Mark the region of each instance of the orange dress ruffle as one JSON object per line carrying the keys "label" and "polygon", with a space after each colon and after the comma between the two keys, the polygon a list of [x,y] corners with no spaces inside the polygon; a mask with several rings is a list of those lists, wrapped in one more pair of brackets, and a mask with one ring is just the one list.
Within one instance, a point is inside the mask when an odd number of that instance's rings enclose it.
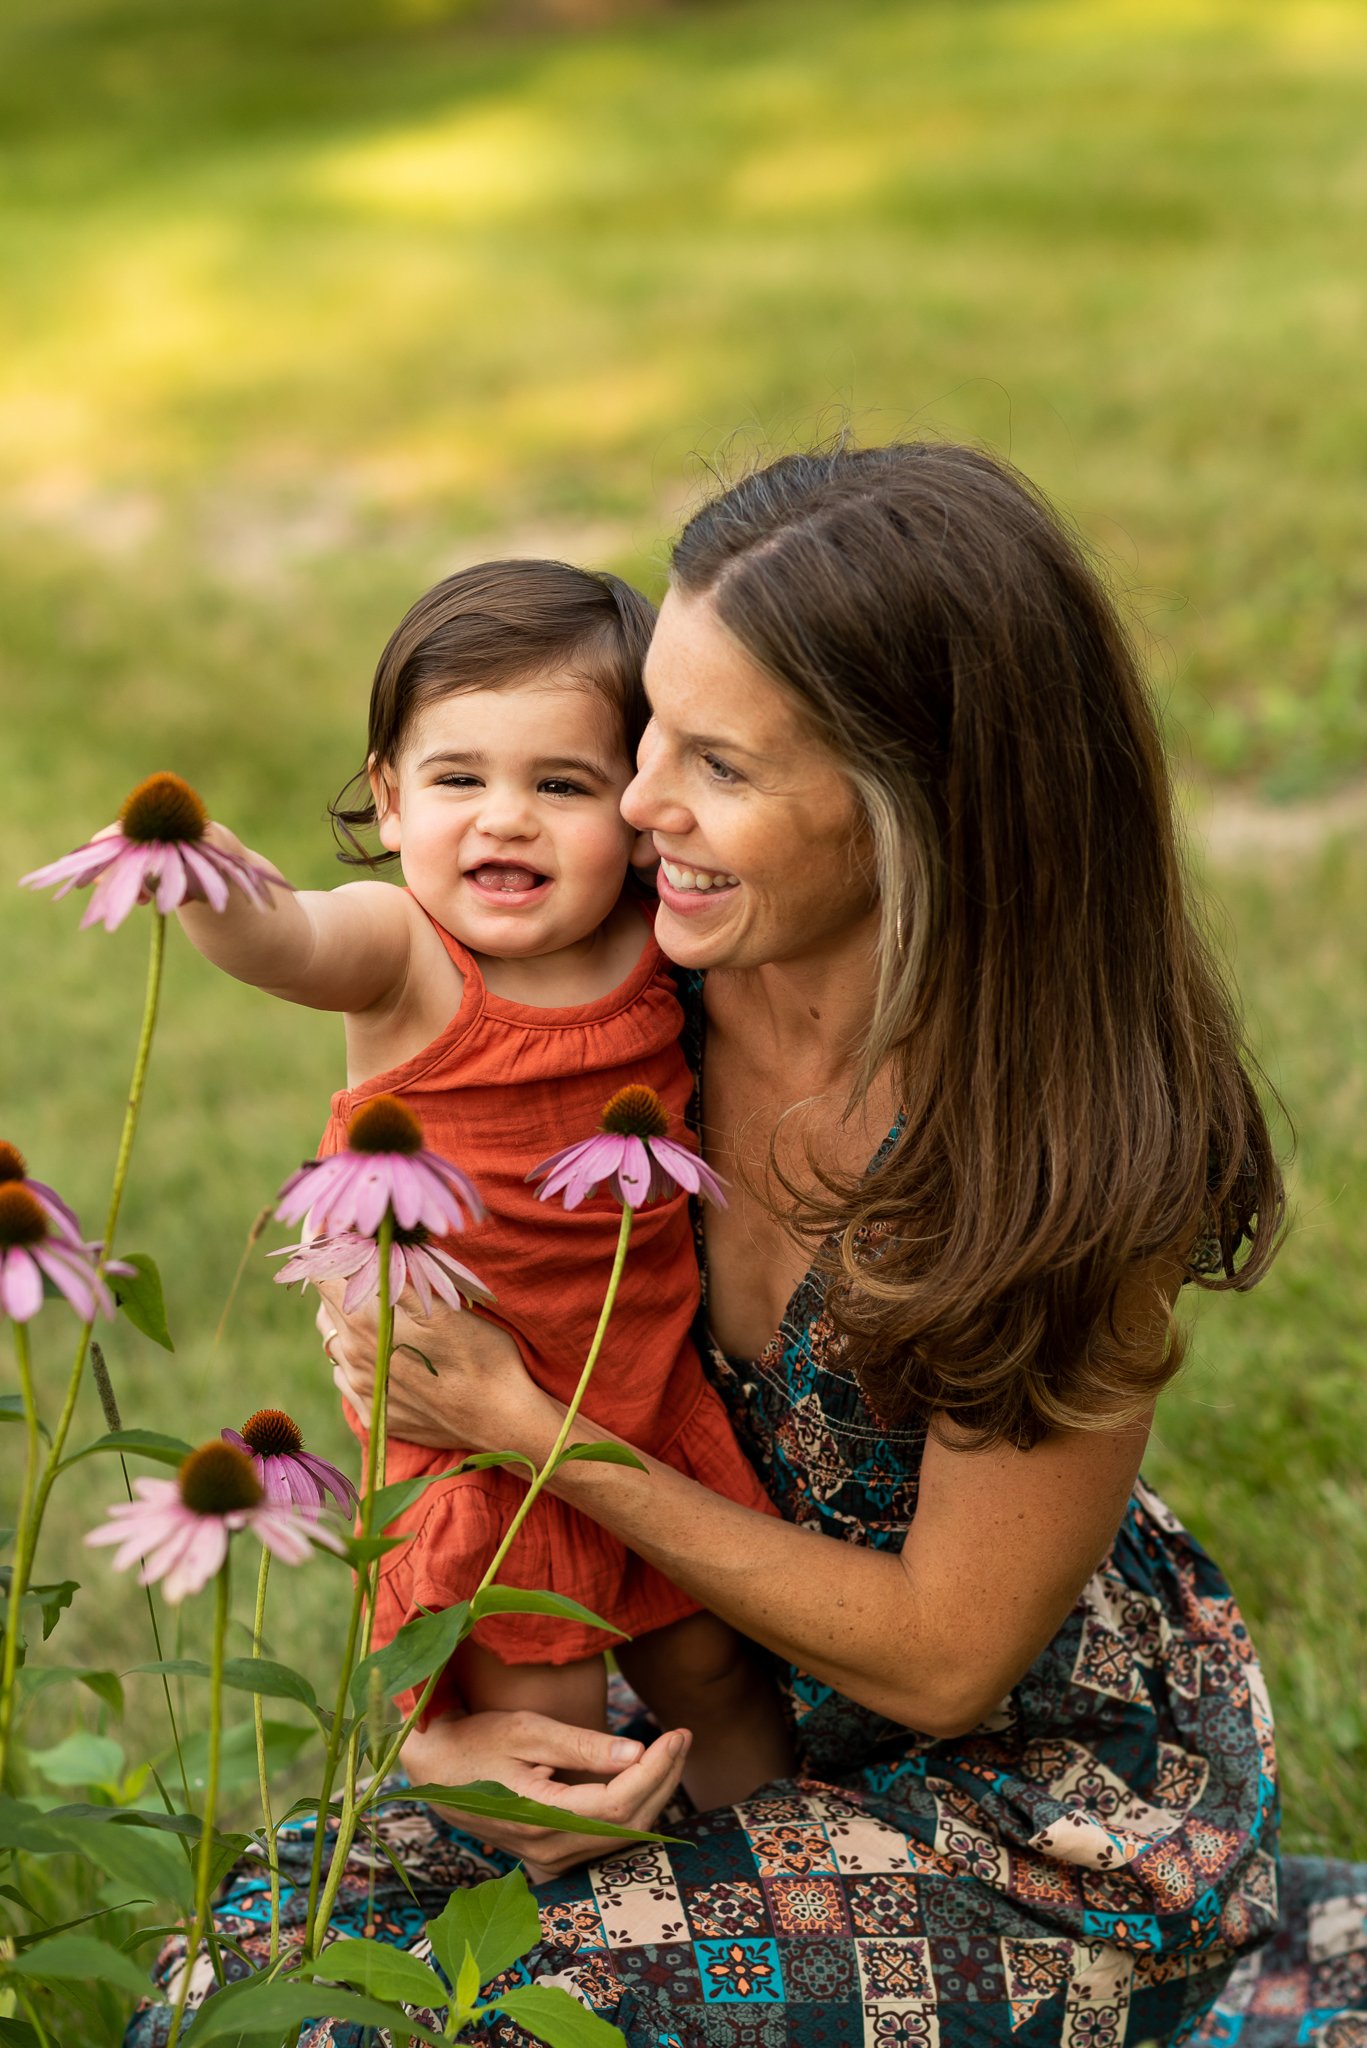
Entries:
{"label": "orange dress ruffle", "polygon": [[[594,1133],[608,1097],[632,1081],[653,1087],[670,1114],[670,1136],[692,1143],[682,1121],[693,1083],[678,1043],[682,1017],[668,964],[651,934],[629,979],[594,1003],[563,1009],[533,1008],[489,992],[475,960],[452,935],[434,926],[466,982],[460,1007],[438,1039],[403,1064],[335,1097],[319,1156],[342,1150],[351,1114],[377,1093],[397,1094],[421,1116],[427,1147],[456,1161],[475,1180],[489,1215],[448,1246],[494,1292],[495,1304],[479,1311],[511,1333],[534,1380],[564,1402],[574,1391],[597,1323],[618,1239],[621,1204],[604,1190],[569,1212],[557,1200],[541,1203],[525,1177],[551,1153]],[[638,1211],[622,1283],[585,1406],[627,1442],[749,1508],[774,1513],[689,1339],[700,1290],[686,1196],[679,1194]],[[392,1526],[412,1538],[382,1559],[373,1634],[377,1648],[422,1610],[439,1610],[466,1598],[486,1568],[526,1488],[508,1469],[491,1468],[436,1482]],[[499,1583],[563,1593],[633,1636],[699,1611],[698,1603],[593,1521],[543,1493],[500,1569]],[[584,1625],[539,1615],[489,1616],[477,1625],[474,1639],[506,1663],[562,1664],[600,1654],[615,1638]],[[390,1439],[385,1465],[388,1482],[442,1470],[463,1454]],[[365,1427],[348,1407],[347,1418],[364,1445]]]}

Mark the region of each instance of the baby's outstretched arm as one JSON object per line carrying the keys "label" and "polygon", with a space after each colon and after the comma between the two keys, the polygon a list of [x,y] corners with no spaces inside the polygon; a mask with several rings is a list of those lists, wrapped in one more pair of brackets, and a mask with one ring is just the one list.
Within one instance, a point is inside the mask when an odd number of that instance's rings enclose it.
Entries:
{"label": "baby's outstretched arm", "polygon": [[[189,939],[206,958],[228,973],[282,999],[315,1009],[359,1013],[381,1006],[401,992],[408,974],[413,926],[411,908],[404,892],[384,882],[362,881],[323,891],[275,891],[269,911],[261,909],[235,890],[222,913],[202,902],[186,902],[177,913]],[[245,847],[224,825],[211,821],[205,832],[211,842],[269,869],[271,864]]]}

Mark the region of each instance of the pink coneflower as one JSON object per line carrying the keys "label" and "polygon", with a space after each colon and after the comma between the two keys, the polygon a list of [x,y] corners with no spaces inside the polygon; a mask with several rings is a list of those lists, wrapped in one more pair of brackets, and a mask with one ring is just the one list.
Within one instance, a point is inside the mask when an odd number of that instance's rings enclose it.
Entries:
{"label": "pink coneflower", "polygon": [[[112,1318],[116,1307],[99,1269],[99,1245],[85,1243],[68,1229],[69,1210],[55,1216],[36,1189],[23,1178],[0,1181],[0,1312],[16,1322],[28,1322],[42,1306],[44,1277],[61,1293],[83,1322],[92,1322],[97,1311]],[[130,1269],[111,1262],[108,1270],[125,1272]]]}
{"label": "pink coneflower", "polygon": [[234,883],[261,909],[269,906],[271,889],[290,886],[263,866],[204,840],[209,815],[197,793],[178,776],[163,772],[148,777],[129,794],[119,813],[118,827],[56,861],[22,876],[20,885],[40,888],[57,882],[57,900],[74,888],[97,884],[80,924],[83,929],[100,922],[112,933],[138,903],[155,898],[157,910],[167,914],[188,900],[206,901],[216,911],[225,909]]}
{"label": "pink coneflower", "polygon": [[[389,1299],[397,1304],[407,1287],[412,1289],[424,1317],[430,1314],[434,1298],[457,1310],[469,1299],[493,1300],[492,1292],[474,1274],[420,1228],[396,1231],[390,1249]],[[274,1277],[280,1283],[345,1279],[347,1284],[342,1303],[343,1313],[349,1315],[362,1305],[377,1298],[379,1289],[379,1250],[375,1239],[350,1232],[283,1248],[270,1256],[288,1258],[288,1262]]]}
{"label": "pink coneflower", "polygon": [[37,1199],[60,1234],[84,1247],[78,1220],[74,1213],[52,1188],[29,1177],[25,1159],[17,1148],[5,1141],[0,1141],[0,1186],[21,1185]]}
{"label": "pink coneflower", "polygon": [[541,1201],[563,1192],[564,1206],[572,1210],[606,1181],[612,1194],[625,1206],[635,1208],[680,1190],[701,1194],[726,1207],[721,1181],[695,1154],[666,1136],[669,1117],[658,1095],[647,1086],[632,1083],[612,1096],[604,1108],[598,1134],[553,1154],[526,1177],[545,1182],[537,1191]]}
{"label": "pink coneflower", "polygon": [[222,1567],[232,1534],[249,1528],[274,1555],[290,1565],[304,1561],[315,1543],[341,1552],[342,1540],[321,1521],[267,1501],[249,1455],[217,1438],[199,1447],[182,1462],[176,1480],[135,1479],[136,1500],[113,1505],[106,1522],[85,1537],[87,1546],[120,1545],[111,1563],[122,1570],[141,1557],[140,1584],[162,1581],[165,1599],[173,1605],[202,1587]]}
{"label": "pink coneflower", "polygon": [[437,1237],[465,1230],[467,1219],[478,1222],[485,1210],[472,1181],[453,1163],[424,1148],[422,1126],[416,1114],[394,1095],[378,1095],[360,1107],[349,1122],[347,1150],[303,1165],[282,1187],[276,1215],[281,1221],[297,1221],[308,1214],[311,1228],[324,1237],[352,1231],[374,1238],[388,1209],[400,1230],[424,1229]]}
{"label": "pink coneflower", "polygon": [[220,1438],[249,1457],[268,1506],[295,1505],[313,1514],[324,1507],[330,1494],[347,1514],[354,1513],[360,1501],[356,1488],[341,1470],[324,1459],[303,1450],[302,1433],[291,1417],[277,1409],[265,1409],[255,1412],[244,1424],[241,1432],[224,1428]]}

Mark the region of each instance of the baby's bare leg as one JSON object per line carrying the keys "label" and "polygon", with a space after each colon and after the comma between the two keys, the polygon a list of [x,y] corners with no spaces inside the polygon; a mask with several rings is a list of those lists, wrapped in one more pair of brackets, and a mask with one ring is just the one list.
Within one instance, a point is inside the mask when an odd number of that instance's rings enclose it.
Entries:
{"label": "baby's bare leg", "polygon": [[452,1661],[459,1690],[469,1712],[530,1710],[566,1724],[601,1730],[606,1724],[606,1665],[602,1656],[562,1665],[509,1665],[468,1638],[457,1650]]}
{"label": "baby's bare leg", "polygon": [[618,1646],[615,1655],[625,1675],[664,1729],[679,1726],[690,1728],[694,1739],[682,1782],[700,1811],[729,1805],[791,1771],[793,1756],[791,1737],[772,1682],[755,1647],[711,1613],[700,1612]]}

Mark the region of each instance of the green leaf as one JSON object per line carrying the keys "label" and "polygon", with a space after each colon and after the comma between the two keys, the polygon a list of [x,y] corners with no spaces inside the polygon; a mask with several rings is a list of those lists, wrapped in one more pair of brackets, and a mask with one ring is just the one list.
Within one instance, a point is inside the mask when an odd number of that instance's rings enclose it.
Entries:
{"label": "green leaf", "polygon": [[362,1828],[370,1853],[384,1856],[416,1907],[421,1905],[409,1876],[402,1863],[380,1834],[377,1828],[371,1824],[372,1816],[368,1813],[363,1817]]}
{"label": "green leaf", "polygon": [[93,1936],[62,1934],[35,1944],[21,1955],[5,1962],[7,1973],[40,1980],[100,1982],[116,1984],[136,1998],[146,1995],[161,1998],[143,1970],[119,1949]]}
{"label": "green leaf", "polygon": [[501,1819],[627,1841],[642,1842],[670,1841],[672,1837],[646,1831],[637,1831],[519,1796],[493,1781],[478,1781],[464,1785],[421,1784],[378,1793],[372,1803],[401,1798],[448,1806],[472,1817]]}
{"label": "green leaf", "polygon": [[40,2037],[28,2023],[8,2018],[0,2018],[0,2048],[40,2048]]}
{"label": "green leaf", "polygon": [[570,1598],[545,1591],[493,1585],[476,1595],[471,1605],[472,1619],[477,1621],[490,1614],[531,1613],[550,1615],[587,1624],[619,1636],[626,1633]]}
{"label": "green leaf", "polygon": [[[30,1584],[25,1591],[22,1605],[25,1610],[35,1610],[41,1613],[43,1639],[48,1640],[61,1614],[70,1604],[79,1587],[78,1582],[68,1581],[39,1585]],[[7,1603],[12,1575],[11,1566],[0,1566],[0,1598]],[[0,1626],[0,1637],[4,1627]]]}
{"label": "green leaf", "polygon": [[177,1909],[188,1912],[193,1908],[194,1889],[192,1868],[180,1843],[166,1833],[143,1827],[110,1828],[87,1822],[69,1824],[80,1832],[75,1836],[81,1855],[122,1885],[157,1903],[170,1901]]}
{"label": "green leaf", "polygon": [[515,2023],[553,2048],[624,2048],[624,2038],[618,2029],[588,2009],[559,1986],[532,1985],[509,1991],[483,2009],[506,2013]]}
{"label": "green leaf", "polygon": [[[0,1425],[7,1423],[23,1424],[26,1420],[22,1394],[0,1394]],[[39,1429],[44,1439],[50,1442],[50,1433],[40,1418]]]}
{"label": "green leaf", "polygon": [[238,1982],[214,1993],[204,2004],[183,2039],[186,2048],[205,2048],[213,2041],[254,2041],[282,2036],[299,2022],[324,2017],[354,2019],[416,2038],[432,2048],[447,2048],[442,2036],[406,2014],[399,2006],[382,2003],[373,1997],[317,1983],[286,1982],[258,1977]]}
{"label": "green leaf", "polygon": [[109,1274],[108,1279],[116,1303],[137,1329],[171,1353],[175,1348],[170,1336],[160,1275],[155,1261],[146,1254],[120,1254],[124,1261],[135,1269],[131,1275]]}
{"label": "green leaf", "polygon": [[64,1470],[91,1455],[107,1452],[148,1457],[163,1464],[178,1466],[194,1447],[178,1438],[158,1431],[132,1429],[107,1433],[64,1459],[58,1470]]}
{"label": "green leaf", "polygon": [[26,1935],[15,1937],[15,1950],[22,1952],[44,1938],[68,1931],[73,1928],[88,1925],[94,1921],[148,1902],[141,1899],[128,1899],[113,1905],[101,1907],[68,1921],[41,1927]]}
{"label": "green leaf", "polygon": [[45,1666],[41,1668],[29,1667],[21,1674],[20,1683],[23,1697],[28,1703],[56,1684],[79,1683],[86,1686],[119,1717],[123,1716],[125,1704],[123,1688],[120,1678],[115,1672],[74,1667]]}
{"label": "green leaf", "polygon": [[61,1786],[77,1786],[115,1783],[121,1775],[124,1763],[123,1747],[111,1738],[79,1731],[48,1749],[30,1751],[30,1762],[50,1784]]}
{"label": "green leaf", "polygon": [[[223,1685],[236,1690],[276,1698],[286,1698],[299,1702],[321,1717],[324,1712],[308,1679],[292,1667],[264,1658],[232,1658],[224,1661]],[[212,1667],[199,1659],[180,1658],[152,1662],[132,1667],[138,1673],[207,1678],[212,1676]]]}
{"label": "green leaf", "polygon": [[371,1670],[378,1672],[382,1693],[390,1697],[422,1681],[443,1666],[471,1626],[469,1603],[463,1602],[434,1615],[421,1615],[404,1624],[387,1646],[363,1659],[352,1673],[349,1691],[357,1712],[364,1712],[368,1701]]}
{"label": "green leaf", "polygon": [[385,1940],[344,1938],[328,1944],[311,1966],[310,1975],[353,1984],[373,1995],[425,2007],[446,2007],[449,1996],[446,1985],[426,1964]]}
{"label": "green leaf", "polygon": [[534,1946],[540,1938],[539,1914],[521,1866],[503,1877],[451,1892],[441,1914],[427,1923],[426,1932],[435,1956],[453,1983],[457,1980],[464,1952],[473,1952],[478,1971],[476,1991]]}
{"label": "green leaf", "polygon": [[643,1471],[647,1469],[640,1457],[625,1444],[606,1441],[586,1443],[575,1443],[567,1446],[556,1462],[555,1470],[563,1463],[574,1461],[592,1461],[632,1467]]}
{"label": "green leaf", "polygon": [[461,1471],[479,1470],[514,1464],[521,1465],[534,1477],[538,1468],[533,1460],[524,1455],[509,1451],[491,1451],[468,1456],[462,1463]]}
{"label": "green leaf", "polygon": [[468,1942],[465,1947],[455,1986],[455,1993],[458,2005],[462,2013],[471,2011],[478,1997],[480,1986],[480,1972],[477,1960]]}
{"label": "green leaf", "polygon": [[[191,1813],[170,1813],[153,1809],[133,1809],[83,1803],[70,1803],[53,1809],[44,1817],[51,1821],[83,1820],[98,1825],[146,1828],[179,1835],[197,1841],[203,1830],[200,1819]],[[241,1834],[221,1833],[218,1839],[244,1848],[250,1838]],[[0,1842],[4,1839],[0,1826]]]}
{"label": "green leaf", "polygon": [[458,1473],[464,1469],[461,1463],[437,1473],[423,1474],[411,1479],[394,1482],[378,1490],[375,1496],[373,1526],[381,1531],[437,1481]]}

